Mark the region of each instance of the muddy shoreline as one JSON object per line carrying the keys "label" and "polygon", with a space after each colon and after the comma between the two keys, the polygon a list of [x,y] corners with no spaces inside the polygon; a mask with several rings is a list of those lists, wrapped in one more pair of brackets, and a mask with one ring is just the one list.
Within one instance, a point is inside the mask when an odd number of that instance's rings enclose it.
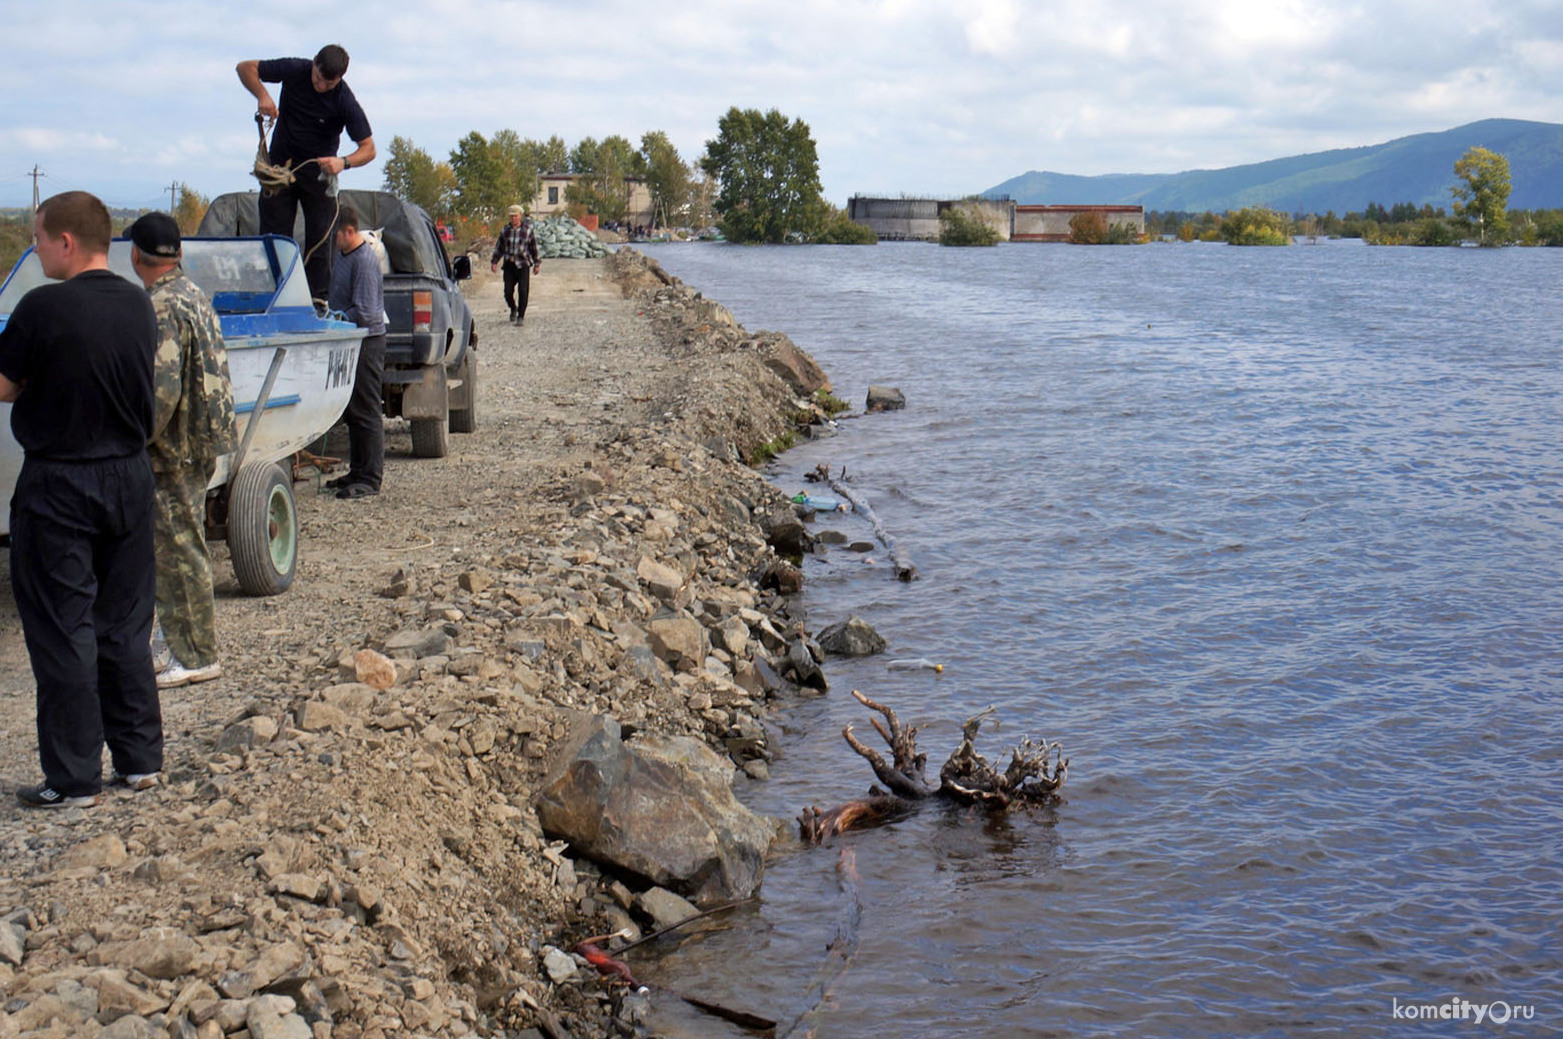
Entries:
{"label": "muddy shoreline", "polygon": [[[765,719],[788,694],[768,673],[800,631],[785,596],[759,582],[776,557],[758,520],[785,499],[742,460],[776,449],[811,407],[785,376],[799,363],[782,337],[749,333],[724,310],[628,249],[604,260],[545,262],[525,327],[508,326],[497,279],[481,276],[470,289],[480,335],[480,426],[441,460],[413,459],[405,423],[388,427],[386,485],[381,497],[341,503],[300,482],[301,556],[296,587],[273,600],[241,597],[221,546],[216,550],[223,680],[166,693],[167,785],[143,794],[111,793],[97,809],[24,813],[8,794],[37,778],[31,682],[5,568],[0,593],[0,853],[8,864],[0,880],[0,1039],[23,1035],[376,1037],[395,1034],[635,1034],[634,1010],[588,971],[545,970],[547,951],[624,926],[650,927],[640,893],[543,836],[531,803],[551,756],[577,713],[609,715],[630,729],[699,737],[734,761],[739,784],[766,776]],[[644,624],[662,608],[679,610],[715,633],[703,661],[650,651]],[[359,682],[353,656],[367,647],[394,659],[397,682],[384,692]]]}

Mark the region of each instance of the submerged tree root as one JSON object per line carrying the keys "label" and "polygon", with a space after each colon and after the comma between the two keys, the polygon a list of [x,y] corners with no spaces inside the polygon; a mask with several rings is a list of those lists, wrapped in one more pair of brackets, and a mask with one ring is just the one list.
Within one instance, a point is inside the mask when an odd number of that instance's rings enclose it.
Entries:
{"label": "submerged tree root", "polygon": [[1060,744],[1026,738],[1012,750],[1009,765],[1000,771],[975,749],[974,742],[984,720],[995,710],[991,707],[964,722],[962,742],[941,768],[937,786],[925,777],[926,757],[916,746],[917,726],[906,726],[893,710],[853,689],[852,696],[884,718],[871,717],[870,722],[891,750],[891,761],[856,737],[850,724],[843,731],[843,738],[858,755],[864,758],[890,793],[872,787],[867,798],[852,801],[825,812],[812,805],[799,815],[800,835],[807,844],[817,845],[835,834],[882,825],[909,814],[920,801],[937,798],[1004,809],[1014,804],[1035,805],[1053,801],[1067,777],[1069,760],[1063,757]]}

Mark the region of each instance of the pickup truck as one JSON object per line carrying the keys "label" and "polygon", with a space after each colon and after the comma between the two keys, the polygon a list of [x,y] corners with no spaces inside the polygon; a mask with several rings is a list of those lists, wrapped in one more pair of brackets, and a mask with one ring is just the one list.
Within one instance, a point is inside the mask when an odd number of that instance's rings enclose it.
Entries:
{"label": "pickup truck", "polygon": [[[449,451],[449,433],[473,433],[477,424],[477,334],[470,309],[462,295],[460,282],[471,277],[471,262],[465,255],[450,260],[433,220],[419,207],[384,191],[342,190],[339,198],[359,212],[362,229],[378,229],[390,265],[383,284],[388,322],[382,408],[387,416],[406,418],[410,424],[414,454],[419,457],[444,457]],[[198,236],[246,236],[259,234],[258,192],[237,192],[218,196],[210,205],[197,232]],[[295,224],[294,239],[304,241],[302,212]]]}

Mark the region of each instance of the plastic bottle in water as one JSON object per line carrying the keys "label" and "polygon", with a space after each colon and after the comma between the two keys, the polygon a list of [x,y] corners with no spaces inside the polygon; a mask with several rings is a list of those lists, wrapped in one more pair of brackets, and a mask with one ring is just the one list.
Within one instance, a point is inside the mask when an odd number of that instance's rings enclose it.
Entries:
{"label": "plastic bottle in water", "polygon": [[931,671],[937,673],[942,673],[943,665],[924,658],[891,660],[888,664],[888,671]]}

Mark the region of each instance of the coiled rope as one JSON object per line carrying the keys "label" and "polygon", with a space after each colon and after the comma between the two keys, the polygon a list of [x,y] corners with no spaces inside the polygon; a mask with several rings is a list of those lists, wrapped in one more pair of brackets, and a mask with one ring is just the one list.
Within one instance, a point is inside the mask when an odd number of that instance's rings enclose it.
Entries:
{"label": "coiled rope", "polygon": [[[252,172],[266,193],[272,194],[290,187],[296,182],[298,172],[312,163],[318,164],[319,159],[306,159],[295,168],[291,159],[279,166],[270,162],[267,135],[276,121],[257,113],[255,117],[259,138],[258,149]],[[327,192],[333,199],[335,207],[326,235],[308,247],[302,261],[305,266],[317,250],[330,239],[340,213],[340,197],[337,188],[335,174],[324,174],[330,181]]]}

